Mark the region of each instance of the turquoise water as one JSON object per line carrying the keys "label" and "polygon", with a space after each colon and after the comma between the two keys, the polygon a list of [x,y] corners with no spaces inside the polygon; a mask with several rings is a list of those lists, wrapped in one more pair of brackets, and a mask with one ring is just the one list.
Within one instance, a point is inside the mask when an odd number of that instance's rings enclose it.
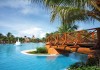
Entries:
{"label": "turquoise water", "polygon": [[25,43],[20,46],[15,46],[12,44],[0,44],[0,70],[65,70],[63,69],[67,68],[72,64],[79,61],[86,61],[87,57],[86,55],[75,53],[68,54],[65,56],[66,55],[52,56],[42,56],[26,55],[21,53],[21,51],[25,50],[34,49],[37,47],[40,47],[46,45],[42,43]]}

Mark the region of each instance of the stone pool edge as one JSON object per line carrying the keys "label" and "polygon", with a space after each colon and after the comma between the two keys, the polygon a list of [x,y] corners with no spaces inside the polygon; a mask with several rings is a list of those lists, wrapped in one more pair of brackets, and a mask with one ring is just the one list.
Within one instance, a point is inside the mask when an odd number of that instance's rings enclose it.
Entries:
{"label": "stone pool edge", "polygon": [[26,53],[32,51],[36,51],[36,49],[31,49],[29,50],[24,50],[20,52],[23,54],[28,55],[41,56],[60,56],[56,54],[34,54]]}

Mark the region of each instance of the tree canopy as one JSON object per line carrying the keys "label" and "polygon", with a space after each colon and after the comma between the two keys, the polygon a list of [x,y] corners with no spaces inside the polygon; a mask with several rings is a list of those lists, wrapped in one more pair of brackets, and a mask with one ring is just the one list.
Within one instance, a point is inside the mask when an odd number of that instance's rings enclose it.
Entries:
{"label": "tree canopy", "polygon": [[52,13],[51,11],[51,21],[54,21],[57,16],[60,18],[62,24],[71,23],[75,23],[75,21],[83,21],[92,20],[96,19],[96,20],[100,21],[100,1],[98,0],[33,0],[31,1],[37,3],[42,4],[47,8],[51,9]]}

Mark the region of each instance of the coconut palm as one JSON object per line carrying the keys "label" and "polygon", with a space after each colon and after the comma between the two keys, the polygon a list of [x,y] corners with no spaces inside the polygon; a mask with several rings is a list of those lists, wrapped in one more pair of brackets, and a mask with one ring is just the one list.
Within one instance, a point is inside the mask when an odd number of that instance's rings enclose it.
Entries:
{"label": "coconut palm", "polygon": [[1,44],[3,40],[3,36],[4,37],[2,33],[0,33],[0,42]]}
{"label": "coconut palm", "polygon": [[0,38],[4,36],[2,35],[4,34],[0,33]]}
{"label": "coconut palm", "polygon": [[15,39],[14,35],[11,35],[9,39],[10,41],[10,43],[15,43]]}
{"label": "coconut palm", "polygon": [[51,9],[52,10],[51,14],[52,12],[51,21],[54,21],[57,15],[59,18],[60,18],[62,23],[64,24],[64,22],[69,23],[75,23],[75,21],[79,21],[80,20],[81,21],[86,20],[90,20],[92,17],[92,19],[96,19],[100,21],[100,7],[99,9],[100,4],[97,3],[97,1],[99,1],[100,2],[99,0],[33,0],[32,1],[40,3],[45,4],[46,7]]}
{"label": "coconut palm", "polygon": [[7,36],[8,43],[12,42],[10,40],[10,38],[12,34],[13,33],[8,32],[6,36]]}
{"label": "coconut palm", "polygon": [[52,7],[51,6],[55,7],[56,6],[70,6],[80,8],[86,9],[86,7],[92,7],[98,10],[99,11],[100,11],[100,7],[99,9],[100,4],[100,0],[37,0],[38,2],[45,1],[43,2],[47,5],[46,6]]}
{"label": "coconut palm", "polygon": [[7,35],[7,37],[11,37],[12,33],[8,32]]}
{"label": "coconut palm", "polygon": [[[100,0],[32,0],[32,2],[39,3],[39,5],[42,4],[45,6],[47,7],[45,8],[50,8],[51,10],[51,15],[52,13],[51,20],[52,21],[54,21],[56,17],[59,18],[60,18],[62,24],[66,24],[71,23],[71,24],[76,22],[77,21],[83,21],[92,20],[96,20],[100,21]],[[100,41],[100,36],[99,38],[100,33],[99,29],[97,33],[98,39],[99,43]]]}
{"label": "coconut palm", "polygon": [[61,25],[58,29],[59,33],[69,32],[73,32],[73,31],[77,30],[78,26],[74,24],[69,25],[71,24],[63,24],[65,25]]}

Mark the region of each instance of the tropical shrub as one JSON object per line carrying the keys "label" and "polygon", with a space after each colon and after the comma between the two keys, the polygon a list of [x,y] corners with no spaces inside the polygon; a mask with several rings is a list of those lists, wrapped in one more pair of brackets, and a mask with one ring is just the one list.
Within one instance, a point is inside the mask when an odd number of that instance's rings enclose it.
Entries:
{"label": "tropical shrub", "polygon": [[91,66],[95,66],[96,65],[97,67],[99,60],[99,58],[90,58],[90,60],[89,58],[86,64],[86,65]]}
{"label": "tropical shrub", "polygon": [[46,47],[37,47],[36,50],[37,48],[37,53],[47,53],[47,51]]}
{"label": "tropical shrub", "polygon": [[100,66],[98,66],[99,60],[98,58],[89,58],[87,62],[88,63],[78,62],[70,66],[71,67],[67,70],[100,70]]}
{"label": "tropical shrub", "polygon": [[94,66],[82,66],[84,67],[72,68],[74,69],[69,68],[68,70],[100,70],[100,67]]}
{"label": "tropical shrub", "polygon": [[70,66],[70,69],[75,69],[81,67],[85,65],[83,62],[78,62]]}
{"label": "tropical shrub", "polygon": [[36,51],[30,51],[26,53],[33,54],[47,54],[47,50],[46,47],[38,47],[37,46]]}
{"label": "tropical shrub", "polygon": [[84,70],[100,70],[100,67],[94,66],[90,66],[86,67],[79,68],[77,69]]}

